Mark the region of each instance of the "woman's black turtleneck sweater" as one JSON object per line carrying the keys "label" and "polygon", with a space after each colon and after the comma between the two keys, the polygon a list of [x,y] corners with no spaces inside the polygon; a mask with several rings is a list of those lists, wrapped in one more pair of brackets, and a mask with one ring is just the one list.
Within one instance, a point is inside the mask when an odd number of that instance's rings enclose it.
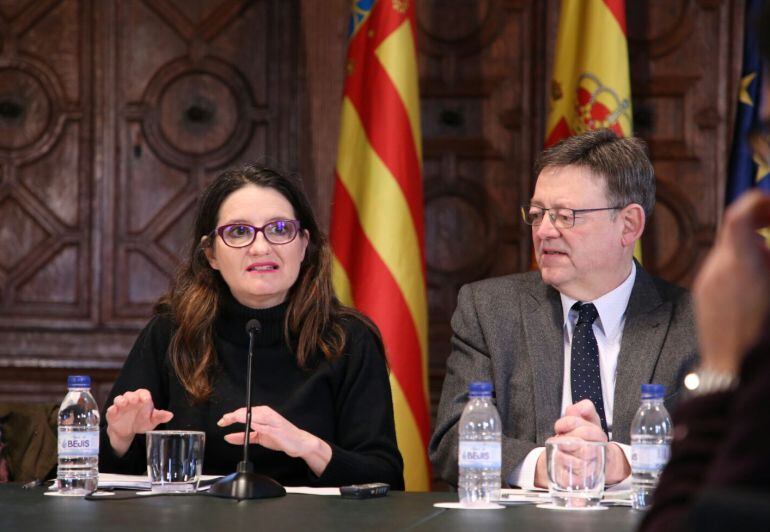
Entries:
{"label": "woman's black turtleneck sweater", "polygon": [[[205,474],[228,474],[234,472],[242,454],[242,446],[226,443],[224,435],[244,429],[241,424],[222,428],[216,425],[222,415],[245,406],[246,372],[249,338],[244,326],[251,319],[258,319],[263,329],[257,336],[253,371],[252,404],[270,406],[292,423],[326,441],[332,447],[332,459],[318,478],[301,459],[255,445],[250,446],[250,458],[257,472],[271,476],[284,485],[336,486],[356,483],[387,482],[394,489],[403,489],[403,463],[396,444],[391,393],[384,355],[369,329],[357,319],[346,320],[347,340],[343,355],[332,361],[326,361],[319,354],[306,370],[298,367],[295,355],[287,346],[283,332],[286,304],[267,309],[252,309],[239,304],[228,292],[216,321],[214,342],[218,361],[212,398],[201,404],[193,405],[170,365],[167,351],[176,326],[168,316],[156,315],[140,334],[110,394],[104,411],[117,395],[142,388],[150,391],[156,408],[172,411],[174,418],[157,429],[203,430],[206,434],[204,468]],[[106,434],[106,417],[103,412],[100,448],[100,471],[143,475],[146,471],[145,438],[137,435],[126,454],[119,458],[113,452]]]}

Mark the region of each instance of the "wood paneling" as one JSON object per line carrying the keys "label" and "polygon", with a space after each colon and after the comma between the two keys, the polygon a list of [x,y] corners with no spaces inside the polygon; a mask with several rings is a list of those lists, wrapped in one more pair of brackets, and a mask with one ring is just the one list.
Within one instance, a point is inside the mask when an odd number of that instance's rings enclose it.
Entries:
{"label": "wood paneling", "polygon": [[713,238],[721,216],[737,85],[739,77],[742,24],[743,2],[675,0],[667,2],[647,0],[628,3],[629,52],[631,61],[635,132],[649,142],[658,182],[657,206],[644,237],[645,266],[666,279],[689,286]]}
{"label": "wood paneling", "polygon": [[0,193],[0,327],[37,326],[64,322],[73,326],[91,326],[95,319],[91,306],[95,287],[90,282],[90,264],[93,258],[92,235],[91,175],[92,69],[89,52],[80,45],[91,39],[90,7],[87,3],[72,1],[64,3],[38,2],[16,7],[16,16],[4,24],[4,48],[0,66],[0,104],[4,111],[0,120],[0,163],[2,170]]}
{"label": "wood paneling", "polygon": [[429,371],[433,415],[440,392],[451,333],[449,322],[460,286],[473,280],[523,270],[528,262],[529,251],[528,228],[519,221],[518,206],[528,198],[532,161],[543,135],[543,77],[534,58],[542,53],[544,11],[540,2],[436,0],[420,2],[418,9],[421,90],[424,151],[425,206],[431,353]]}
{"label": "wood paneling", "polygon": [[302,110],[306,119],[302,121],[299,128],[300,160],[300,173],[304,178],[306,190],[314,204],[319,223],[328,228],[332,201],[333,180],[336,164],[340,119],[340,105],[344,81],[348,20],[350,5],[349,0],[302,0],[300,23],[301,30],[300,79],[299,87]]}

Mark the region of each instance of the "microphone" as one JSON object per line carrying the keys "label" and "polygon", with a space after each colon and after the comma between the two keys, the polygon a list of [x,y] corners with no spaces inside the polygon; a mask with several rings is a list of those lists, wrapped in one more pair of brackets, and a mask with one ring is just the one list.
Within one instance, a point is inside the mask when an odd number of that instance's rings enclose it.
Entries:
{"label": "microphone", "polygon": [[261,332],[262,328],[261,323],[256,319],[250,319],[246,324],[246,331],[250,336],[250,342],[254,335]]}
{"label": "microphone", "polygon": [[235,499],[239,500],[278,497],[287,495],[285,489],[273,479],[264,475],[254,473],[254,466],[249,460],[248,454],[252,415],[251,410],[252,364],[255,348],[255,337],[263,329],[258,319],[250,319],[246,325],[246,331],[250,338],[249,345],[246,384],[246,420],[244,432],[243,455],[243,460],[238,463],[236,472],[220,479],[210,487],[209,493],[218,497]]}
{"label": "microphone", "polygon": [[[238,471],[241,471],[241,464],[244,464],[244,468],[252,466],[248,458],[248,449],[250,436],[252,412],[251,411],[251,405],[252,361],[254,349],[254,341],[257,334],[261,332],[261,323],[256,319],[251,319],[246,324],[246,332],[249,336],[250,340],[249,345],[249,353],[247,369],[247,390],[246,401],[247,409],[246,411],[245,436],[243,447],[243,460],[239,463],[239,467]],[[253,472],[253,467],[248,470]]]}

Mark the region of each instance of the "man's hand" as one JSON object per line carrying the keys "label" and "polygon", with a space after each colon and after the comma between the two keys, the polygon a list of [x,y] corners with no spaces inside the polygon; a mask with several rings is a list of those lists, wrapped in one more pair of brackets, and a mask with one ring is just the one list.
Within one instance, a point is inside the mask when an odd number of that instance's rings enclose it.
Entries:
{"label": "man's hand", "polygon": [[[556,421],[554,428],[556,437],[563,437],[578,438],[587,441],[608,442],[606,433],[602,430],[600,419],[593,404],[590,400],[585,399],[570,406],[565,410],[565,415]],[[626,478],[631,472],[630,466],[621,448],[617,444],[609,442],[606,449],[606,484],[615,484]],[[548,483],[546,458],[543,452],[537,461],[535,476],[535,485],[541,487],[547,487]]]}
{"label": "man's hand", "polygon": [[592,402],[587,398],[567,407],[564,416],[555,422],[554,428],[556,435],[576,437],[589,441],[606,442],[608,437],[601,426],[600,418]]}

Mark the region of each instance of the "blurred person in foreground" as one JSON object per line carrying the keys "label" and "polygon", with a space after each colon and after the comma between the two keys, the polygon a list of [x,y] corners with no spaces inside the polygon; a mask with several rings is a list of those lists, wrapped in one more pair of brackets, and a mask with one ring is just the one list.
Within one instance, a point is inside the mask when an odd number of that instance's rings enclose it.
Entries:
{"label": "blurred person in foreground", "polygon": [[403,462],[397,447],[387,364],[378,330],[368,318],[338,302],[331,286],[331,250],[298,183],[268,168],[252,165],[224,172],[206,188],[198,205],[189,254],[166,293],[156,305],[155,314],[139,336],[109,396],[102,423],[99,467],[103,472],[146,473],[145,432],[156,428],[206,431],[204,474],[227,474],[233,472],[242,456],[249,335],[245,323],[257,318],[262,328],[257,334],[252,391],[251,460],[257,472],[268,475],[285,485],[340,485],[379,481],[403,490]]}
{"label": "blurred person in foreground", "polygon": [[683,525],[687,511],[699,493],[708,488],[760,488],[770,492],[770,455],[767,436],[770,423],[770,319],[770,252],[765,241],[755,233],[757,228],[770,226],[770,196],[757,190],[744,195],[729,208],[715,245],[695,282],[694,295],[702,361],[692,387],[691,398],[681,404],[674,414],[674,437],[671,460],[664,471],[654,498],[654,504],[643,524],[644,530],[671,530]]}
{"label": "blurred person in foreground", "polygon": [[[689,528],[732,529],[770,529],[770,444],[768,428],[770,424],[770,248],[756,230],[770,226],[770,196],[755,189],[743,195],[728,208],[714,246],[697,277],[694,286],[694,299],[702,363],[689,385],[692,396],[674,412],[674,437],[671,460],[662,474],[652,507],[642,523],[641,529],[667,531]],[[754,156],[770,166],[770,89],[766,83],[762,125],[750,138]],[[759,26],[762,55],[770,61],[770,4],[766,4]],[[746,493],[759,496],[759,504],[752,507]]]}

